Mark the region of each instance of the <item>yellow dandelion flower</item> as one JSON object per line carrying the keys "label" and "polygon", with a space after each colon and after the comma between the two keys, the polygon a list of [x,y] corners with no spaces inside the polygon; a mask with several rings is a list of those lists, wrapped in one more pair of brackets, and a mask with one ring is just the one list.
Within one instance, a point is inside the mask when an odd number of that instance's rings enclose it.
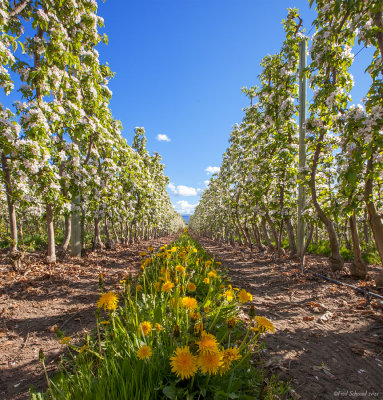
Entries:
{"label": "yellow dandelion flower", "polygon": [[213,278],[213,279],[217,278],[217,272],[215,271],[211,271],[208,273],[208,277]]}
{"label": "yellow dandelion flower", "polygon": [[204,283],[209,284],[209,278],[207,277],[208,278],[204,278]]}
{"label": "yellow dandelion flower", "polygon": [[183,231],[185,233],[187,233],[188,229],[188,228],[185,227]]}
{"label": "yellow dandelion flower", "polygon": [[161,289],[161,282],[155,282],[154,285],[154,287],[156,291],[160,291]]}
{"label": "yellow dandelion flower", "polygon": [[139,292],[142,290],[142,285],[137,285],[136,289],[138,293]]}
{"label": "yellow dandelion flower", "polygon": [[231,365],[233,361],[241,359],[242,357],[238,352],[238,348],[229,348],[224,350],[223,355],[223,363],[219,370],[220,375],[224,374],[229,370]]}
{"label": "yellow dandelion flower", "polygon": [[272,333],[276,330],[275,329],[271,321],[270,322],[267,318],[259,316],[256,316],[255,319],[256,323],[257,321],[257,325],[258,329],[262,332],[267,331],[273,332]]}
{"label": "yellow dandelion flower", "polygon": [[162,326],[158,323],[155,323],[154,328],[157,329],[155,330],[159,332],[162,330]]}
{"label": "yellow dandelion flower", "polygon": [[102,321],[101,320],[100,324],[105,325],[109,325],[110,323],[110,321],[106,320]]}
{"label": "yellow dandelion flower", "polygon": [[140,252],[139,254],[141,257],[145,257],[147,254],[147,253],[143,251],[144,252]]}
{"label": "yellow dandelion flower", "polygon": [[221,265],[222,263],[218,261],[216,261],[216,262],[217,265]]}
{"label": "yellow dandelion flower", "polygon": [[181,258],[181,259],[185,257],[186,255],[186,253],[184,252],[180,252],[179,254],[179,258]]}
{"label": "yellow dandelion flower", "polygon": [[143,270],[153,261],[152,258],[150,258],[143,260],[141,263],[141,269],[143,269]]}
{"label": "yellow dandelion flower", "polygon": [[247,303],[247,302],[252,300],[252,295],[249,293],[244,289],[242,289],[239,294],[239,296],[238,298],[240,303]]}
{"label": "yellow dandelion flower", "polygon": [[162,285],[162,291],[166,293],[170,292],[173,288],[175,286],[173,282],[168,281],[166,282]]}
{"label": "yellow dandelion flower", "polygon": [[152,350],[150,346],[144,345],[138,349],[136,354],[139,359],[143,360],[148,358],[151,357],[152,353]]}
{"label": "yellow dandelion flower", "polygon": [[138,330],[139,332],[140,333],[145,335],[146,337],[150,332],[151,334],[152,326],[151,322],[147,321],[145,321],[141,323]]}
{"label": "yellow dandelion flower", "polygon": [[196,286],[193,282],[189,282],[189,284],[187,286],[187,290],[191,292],[194,292],[196,290]]}
{"label": "yellow dandelion flower", "polygon": [[197,361],[202,373],[216,374],[219,370],[223,363],[223,356],[222,352],[216,351],[218,352],[203,352],[199,354],[198,359]]}
{"label": "yellow dandelion flower", "polygon": [[176,271],[182,274],[185,272],[185,267],[184,267],[181,265],[177,265],[175,269],[176,269]]}
{"label": "yellow dandelion flower", "polygon": [[65,337],[61,339],[60,342],[62,344],[69,344],[71,340],[71,338],[69,337]]}
{"label": "yellow dandelion flower", "polygon": [[205,313],[209,313],[210,309],[210,307],[206,306],[208,307],[204,307],[204,309]]}
{"label": "yellow dandelion flower", "polygon": [[178,248],[176,247],[172,247],[170,251],[173,253],[175,253],[176,252]]}
{"label": "yellow dandelion flower", "polygon": [[151,246],[150,246],[146,249],[150,252],[153,252],[154,250],[155,249]]}
{"label": "yellow dandelion flower", "polygon": [[193,253],[197,253],[199,251],[195,248],[193,248]]}
{"label": "yellow dandelion flower", "polygon": [[182,305],[189,310],[193,310],[197,308],[198,306],[197,300],[195,298],[189,297],[188,298],[187,296],[182,298]]}
{"label": "yellow dandelion flower", "polygon": [[200,322],[196,324],[195,323],[194,330],[195,334],[198,335],[202,333],[203,331],[203,323],[202,321]]}
{"label": "yellow dandelion flower", "polygon": [[225,361],[226,360],[230,361],[230,363],[233,361],[238,360],[242,358],[242,356],[243,355],[239,354],[239,349],[235,347],[231,347],[231,348],[226,349],[225,348],[223,357]]}
{"label": "yellow dandelion flower", "polygon": [[101,296],[97,303],[97,308],[102,308],[103,306],[105,311],[107,309],[111,310],[115,310],[117,308],[118,298],[118,296],[113,292],[111,291],[102,295]]}
{"label": "yellow dandelion flower", "polygon": [[236,318],[232,317],[230,319],[229,317],[226,321],[228,327],[230,328],[234,328],[236,326],[237,320]]}
{"label": "yellow dandelion flower", "polygon": [[198,369],[197,361],[197,357],[191,354],[190,350],[188,346],[182,347],[177,347],[174,354],[170,359],[171,368],[172,372],[182,379],[187,379],[195,375]]}
{"label": "yellow dandelion flower", "polygon": [[219,351],[218,347],[218,343],[216,338],[214,335],[210,334],[205,331],[203,331],[201,335],[201,340],[197,341],[195,342],[197,343],[199,352],[217,352]]}
{"label": "yellow dandelion flower", "polygon": [[197,320],[201,319],[201,314],[199,312],[193,313],[195,312],[191,312],[190,315],[190,316],[193,320]]}
{"label": "yellow dandelion flower", "polygon": [[229,302],[233,300],[234,296],[234,294],[232,290],[227,290],[224,294]]}

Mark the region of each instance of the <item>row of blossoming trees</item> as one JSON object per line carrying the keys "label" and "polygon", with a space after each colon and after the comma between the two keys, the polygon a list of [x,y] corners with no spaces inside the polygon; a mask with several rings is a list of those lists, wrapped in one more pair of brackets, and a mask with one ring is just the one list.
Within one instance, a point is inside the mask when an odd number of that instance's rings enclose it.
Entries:
{"label": "row of blossoming trees", "polygon": [[96,45],[108,39],[97,31],[104,21],[97,14],[96,0],[22,0],[18,3],[0,0],[0,86],[9,97],[15,100],[11,107],[0,103],[0,155],[1,159],[0,186],[0,225],[2,240],[9,230],[11,253],[16,266],[19,258],[18,248],[26,231],[31,234],[44,226],[48,241],[48,262],[56,261],[55,232],[59,226],[63,232],[62,248],[66,250],[71,236],[71,214],[75,215],[82,226],[94,229],[94,245],[100,244],[100,230],[104,232],[107,240],[131,240],[163,234],[176,230],[183,225],[181,217],[174,212],[166,191],[167,178],[164,174],[159,154],[149,155],[147,149],[144,128],[136,128],[132,148],[121,135],[121,124],[113,118],[109,106],[112,94],[107,85],[113,74],[107,64],[100,63]]}
{"label": "row of blossoming trees", "polygon": [[[318,0],[316,4],[317,17],[314,23],[315,31],[309,51],[311,63],[305,71],[314,94],[306,124],[307,167],[302,170],[298,169],[298,128],[295,116],[298,110],[299,44],[305,38],[301,30],[301,21],[296,9],[290,9],[284,24],[286,38],[280,53],[264,57],[261,63],[262,71],[259,77],[259,86],[244,90],[253,103],[246,110],[242,123],[234,127],[230,137],[230,146],[224,154],[219,174],[211,180],[189,224],[196,231],[217,239],[238,240],[242,243],[255,244],[261,249],[266,245],[279,247],[286,236],[291,253],[296,253],[295,230],[297,211],[298,183],[304,182],[306,193],[305,215],[309,242],[315,224],[327,235],[331,247],[330,265],[334,271],[343,269],[344,261],[340,253],[340,241],[349,241],[354,257],[352,272],[355,276],[364,277],[367,269],[361,255],[361,240],[373,243],[383,261],[382,184],[383,175],[383,30],[381,1],[369,0],[352,1]],[[352,48],[357,44],[375,49],[366,71],[372,79],[362,105],[352,106],[350,92],[353,86],[353,78],[349,71],[354,59]]]}

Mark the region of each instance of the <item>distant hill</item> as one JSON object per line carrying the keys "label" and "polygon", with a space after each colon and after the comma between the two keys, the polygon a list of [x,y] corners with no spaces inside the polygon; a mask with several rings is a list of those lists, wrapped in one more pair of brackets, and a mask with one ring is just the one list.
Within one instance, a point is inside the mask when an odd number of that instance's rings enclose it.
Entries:
{"label": "distant hill", "polygon": [[189,221],[190,215],[182,215],[182,216],[188,225]]}

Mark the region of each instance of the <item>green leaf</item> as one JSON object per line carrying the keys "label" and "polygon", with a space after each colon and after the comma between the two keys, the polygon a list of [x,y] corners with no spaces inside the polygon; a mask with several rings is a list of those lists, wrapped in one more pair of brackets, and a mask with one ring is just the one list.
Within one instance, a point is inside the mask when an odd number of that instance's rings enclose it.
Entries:
{"label": "green leaf", "polygon": [[177,391],[175,387],[176,386],[166,386],[163,390],[163,392],[167,398],[172,399],[170,400],[175,400],[176,398]]}
{"label": "green leaf", "polygon": [[25,53],[25,49],[23,43],[20,41],[18,41],[18,42],[22,49],[22,53],[24,54]]}

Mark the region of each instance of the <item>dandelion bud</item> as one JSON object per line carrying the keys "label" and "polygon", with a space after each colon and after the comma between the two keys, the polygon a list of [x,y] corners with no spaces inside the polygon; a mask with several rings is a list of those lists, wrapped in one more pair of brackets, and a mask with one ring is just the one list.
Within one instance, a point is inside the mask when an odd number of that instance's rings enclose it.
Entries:
{"label": "dandelion bud", "polygon": [[253,305],[250,306],[249,315],[250,319],[254,319],[255,315],[255,306]]}
{"label": "dandelion bud", "polygon": [[103,291],[104,291],[104,283],[103,274],[101,273],[99,273],[99,280],[98,285],[100,290]]}
{"label": "dandelion bud", "polygon": [[40,361],[44,361],[45,360],[45,356],[42,348],[41,350],[40,348],[39,353],[39,359]]}

